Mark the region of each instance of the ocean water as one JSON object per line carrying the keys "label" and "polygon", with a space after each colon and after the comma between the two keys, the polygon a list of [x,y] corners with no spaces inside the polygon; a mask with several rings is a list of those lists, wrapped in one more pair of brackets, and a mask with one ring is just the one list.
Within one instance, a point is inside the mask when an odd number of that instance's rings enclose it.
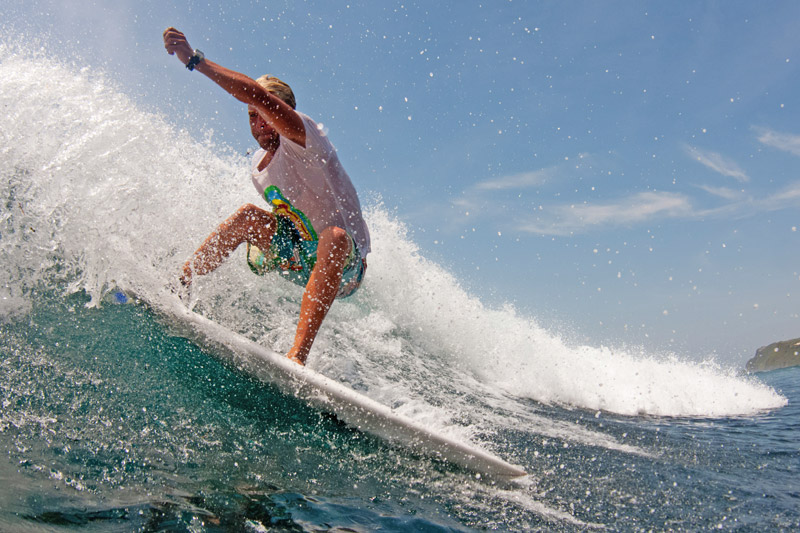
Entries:
{"label": "ocean water", "polygon": [[[162,117],[143,110],[99,73],[0,45],[0,313],[0,531],[408,531],[759,530],[800,529],[800,367],[752,376],[686,355],[579,345],[509,308],[489,308],[465,291],[449,271],[423,257],[401,222],[378,201],[366,207],[375,247],[363,291],[335,305],[312,352],[310,366],[441,432],[473,442],[528,470],[530,476],[503,484],[365,435],[245,374],[184,339],[142,303],[115,301],[117,288],[154,300],[209,230],[240,204],[253,199],[245,158],[224,147],[197,141]],[[297,286],[251,275],[237,253],[220,270],[198,281],[192,303],[195,310],[281,352],[291,344],[300,296]]]}

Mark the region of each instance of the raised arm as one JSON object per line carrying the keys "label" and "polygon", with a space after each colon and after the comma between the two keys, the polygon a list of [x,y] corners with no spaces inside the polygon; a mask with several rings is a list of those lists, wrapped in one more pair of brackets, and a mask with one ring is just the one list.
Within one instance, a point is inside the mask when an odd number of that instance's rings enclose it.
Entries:
{"label": "raised arm", "polygon": [[[203,59],[193,68],[209,78],[241,102],[256,107],[275,130],[282,136],[287,138],[300,145],[305,146],[305,129],[302,119],[291,107],[276,96],[267,91],[251,78],[243,74],[226,68],[207,59]],[[183,33],[171,27],[164,30],[163,37],[165,48],[170,55],[176,55],[183,64],[187,64],[194,53],[194,49],[189,45],[188,41]]]}

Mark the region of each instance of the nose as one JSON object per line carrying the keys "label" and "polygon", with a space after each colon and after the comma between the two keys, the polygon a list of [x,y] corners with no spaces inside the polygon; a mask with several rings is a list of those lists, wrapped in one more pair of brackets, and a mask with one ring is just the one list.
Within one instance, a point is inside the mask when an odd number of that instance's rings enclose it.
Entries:
{"label": "nose", "polygon": [[266,130],[269,126],[268,122],[265,121],[258,113],[255,117],[251,117],[250,121],[251,127],[254,131],[258,131],[260,132]]}

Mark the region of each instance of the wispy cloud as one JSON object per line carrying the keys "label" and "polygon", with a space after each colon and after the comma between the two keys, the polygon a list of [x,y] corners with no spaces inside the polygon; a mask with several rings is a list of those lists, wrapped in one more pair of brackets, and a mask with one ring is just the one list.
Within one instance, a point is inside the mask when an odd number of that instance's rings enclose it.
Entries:
{"label": "wispy cloud", "polygon": [[714,196],[730,201],[736,201],[741,199],[747,195],[741,190],[733,189],[726,187],[716,187],[705,185],[697,185],[698,188]]}
{"label": "wispy cloud", "polygon": [[520,173],[480,182],[474,185],[472,189],[485,191],[488,190],[501,190],[525,188],[544,184],[555,175],[555,169],[550,168],[529,172]]}
{"label": "wispy cloud", "polygon": [[481,191],[523,189],[543,185],[547,183],[571,178],[581,169],[591,165],[592,157],[588,154],[582,153],[577,155],[577,163],[567,163],[533,171],[512,174],[479,182],[473,185],[469,190],[476,191]]}
{"label": "wispy cloud", "polygon": [[770,196],[761,201],[764,209],[772,211],[800,205],[800,182],[796,182],[789,185],[781,191]]}
{"label": "wispy cloud", "polygon": [[765,128],[754,127],[758,135],[758,141],[768,146],[800,156],[800,135],[796,135],[778,132]]}
{"label": "wispy cloud", "polygon": [[[649,224],[655,221],[676,220],[739,219],[767,212],[800,206],[800,180],[769,196],[755,197],[743,186],[719,186],[700,184],[693,186],[714,198],[695,196],[688,192],[664,191],[650,191],[624,195],[605,200],[581,200],[556,203],[540,202],[545,196],[522,194],[517,198],[517,191],[533,188],[561,188],[572,179],[593,177],[601,181],[607,172],[593,167],[588,155],[577,164],[567,163],[538,170],[489,179],[472,185],[451,202],[452,213],[446,218],[451,232],[462,229],[467,221],[471,226],[487,223],[512,231],[551,236],[567,236],[612,230],[616,228]],[[742,168],[733,161],[717,153],[686,146],[685,151],[694,159],[716,172],[742,183],[750,179]],[[782,144],[789,147],[793,138],[787,136]],[[503,217],[497,218],[498,209],[502,210]]]}
{"label": "wispy cloud", "polygon": [[574,178],[587,168],[591,168],[592,158],[590,154],[581,153],[575,158],[569,158],[564,163],[545,168],[487,179],[474,184],[465,191],[467,195],[477,192],[483,193],[487,191],[503,191],[529,188]]}
{"label": "wispy cloud", "polygon": [[585,232],[595,229],[636,224],[659,218],[672,218],[692,216],[693,210],[689,198],[682,194],[663,192],[642,192],[607,203],[568,205],[557,206],[541,211],[536,218],[517,227],[522,231],[549,235],[568,235]]}
{"label": "wispy cloud", "polygon": [[701,150],[695,147],[686,146],[686,150],[690,157],[705,166],[725,176],[733,178],[741,182],[748,182],[749,178],[743,169],[734,161],[716,152]]}
{"label": "wispy cloud", "polygon": [[586,165],[591,166],[591,157],[587,154],[578,154],[576,163],[570,161],[549,167],[531,171],[506,175],[488,179],[473,184],[465,189],[460,196],[451,200],[451,206],[457,210],[449,219],[449,226],[456,229],[466,220],[473,221],[492,204],[504,193],[521,191],[535,187],[562,183],[580,176]]}

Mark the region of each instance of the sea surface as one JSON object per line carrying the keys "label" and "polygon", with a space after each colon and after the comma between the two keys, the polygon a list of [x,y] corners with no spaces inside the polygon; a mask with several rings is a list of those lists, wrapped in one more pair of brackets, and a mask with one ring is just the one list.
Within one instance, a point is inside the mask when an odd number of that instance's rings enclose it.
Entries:
{"label": "sea surface", "polygon": [[[193,139],[163,117],[143,110],[100,74],[2,45],[0,49],[0,426],[0,531],[586,531],[688,530],[791,531],[800,528],[800,367],[752,375],[690,355],[577,344],[510,307],[491,308],[467,292],[450,272],[423,256],[402,223],[377,200],[365,207],[374,240],[366,284],[355,297],[335,304],[311,355],[309,366],[436,430],[474,443],[529,471],[524,479],[500,483],[361,433],[223,362],[214,353],[183,339],[171,325],[135,298],[125,303],[114,297],[119,289],[155,302],[203,237],[225,216],[252,196],[246,159],[229,149]],[[252,276],[238,251],[220,270],[199,280],[190,301],[193,309],[280,352],[289,349],[293,336],[301,290],[282,280]]]}

